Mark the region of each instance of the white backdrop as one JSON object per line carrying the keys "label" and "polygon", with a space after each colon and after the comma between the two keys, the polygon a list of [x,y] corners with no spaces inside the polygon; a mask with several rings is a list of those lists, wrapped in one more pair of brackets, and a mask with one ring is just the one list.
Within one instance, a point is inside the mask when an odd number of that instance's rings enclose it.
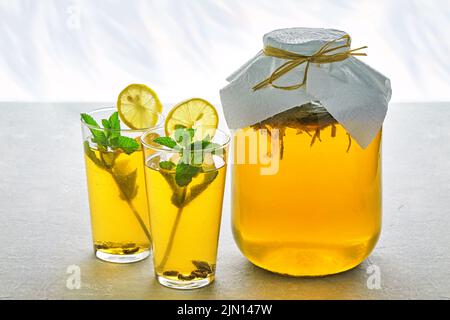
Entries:
{"label": "white backdrop", "polygon": [[354,46],[368,45],[368,57],[362,59],[392,79],[393,101],[450,101],[450,0],[444,0],[172,0],[0,0],[0,101],[113,101],[122,87],[133,82],[146,83],[157,91],[163,101],[175,101],[194,96],[201,96],[215,102],[219,101],[218,91],[225,83],[225,78],[261,48],[263,34],[273,29],[296,26],[331,27],[345,30],[352,35]]}

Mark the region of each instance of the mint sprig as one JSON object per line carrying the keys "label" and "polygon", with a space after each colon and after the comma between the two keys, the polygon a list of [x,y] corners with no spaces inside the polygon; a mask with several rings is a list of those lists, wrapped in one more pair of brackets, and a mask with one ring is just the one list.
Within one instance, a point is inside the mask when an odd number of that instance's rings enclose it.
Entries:
{"label": "mint sprig", "polygon": [[104,128],[101,128],[94,118],[88,114],[84,113],[81,114],[81,118],[83,122],[90,126],[89,129],[92,135],[92,142],[98,145],[99,150],[104,151],[110,149],[115,150],[119,149],[128,154],[130,154],[140,149],[140,144],[135,140],[129,137],[123,136],[121,134],[121,127],[118,112],[114,112],[108,119],[102,119],[101,122]]}
{"label": "mint sprig", "polygon": [[140,149],[140,144],[134,139],[121,135],[121,127],[118,112],[114,112],[108,119],[102,119],[101,121],[103,128],[100,127],[93,117],[85,113],[81,114],[82,120],[88,125],[92,135],[91,141],[97,144],[97,148],[99,152],[98,156],[91,148],[88,140],[84,142],[85,155],[99,167],[109,172],[117,183],[122,193],[121,197],[131,200],[135,197],[137,188],[136,183],[136,172],[123,176],[116,174],[114,169],[117,158],[119,154],[114,151],[120,150],[129,155]]}
{"label": "mint sprig", "polygon": [[[158,170],[165,179],[172,190],[171,203],[178,209],[165,251],[157,269],[164,269],[165,266],[171,254],[175,237],[184,208],[206,190],[211,183],[218,177],[219,170],[205,170],[205,154],[214,154],[219,145],[211,142],[209,135],[201,140],[194,141],[195,133],[195,129],[185,127],[178,125],[175,129],[173,137],[158,137],[152,141],[166,147],[180,154],[180,158],[177,164],[171,161],[159,161],[159,167],[164,170]],[[193,179],[198,176],[198,181],[192,183]]]}
{"label": "mint sprig", "polygon": [[194,177],[198,175],[202,170],[202,166],[206,153],[211,153],[220,145],[210,142],[211,138],[208,136],[201,140],[194,141],[195,133],[195,129],[178,125],[175,130],[172,137],[167,136],[163,137],[157,137],[152,141],[158,144],[174,150],[174,152],[179,152],[181,156],[179,162],[176,164],[170,161],[171,165],[166,161],[162,161],[158,164],[162,169],[169,170],[175,169],[175,182],[180,187],[185,187],[191,183]]}
{"label": "mint sprig", "polygon": [[170,137],[159,137],[153,140],[156,143],[169,148],[172,149],[176,147],[177,146],[177,142],[173,139]]}
{"label": "mint sprig", "polygon": [[102,129],[92,116],[82,113],[81,118],[84,123],[89,125],[89,129],[92,135],[91,139],[92,143],[96,144],[99,155],[92,149],[88,140],[84,141],[84,150],[87,157],[96,165],[101,169],[109,173],[120,190],[120,198],[127,202],[128,205],[147,238],[151,243],[151,235],[132,201],[136,196],[138,191],[137,180],[137,169],[127,174],[122,174],[117,171],[115,166],[118,155],[115,151],[120,150],[129,155],[140,149],[140,144],[134,139],[121,135],[121,127],[118,112],[114,112],[108,119],[101,119]]}

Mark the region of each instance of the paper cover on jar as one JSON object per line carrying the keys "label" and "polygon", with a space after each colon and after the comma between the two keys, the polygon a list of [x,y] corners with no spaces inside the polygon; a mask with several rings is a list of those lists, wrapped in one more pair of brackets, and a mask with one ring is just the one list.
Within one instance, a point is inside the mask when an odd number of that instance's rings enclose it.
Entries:
{"label": "paper cover on jar", "polygon": [[[220,91],[221,100],[228,125],[231,129],[243,128],[255,124],[279,113],[312,101],[319,101],[327,110],[350,134],[362,148],[367,147],[380,129],[384,120],[391,95],[391,87],[389,79],[350,54],[343,60],[330,63],[310,63],[308,69],[304,63],[283,74],[273,82],[278,86],[289,86],[300,83],[307,70],[305,85],[293,90],[285,90],[268,85],[254,91],[256,85],[269,77],[289,60],[268,55],[261,50],[257,55],[226,79],[230,83]],[[331,42],[333,47],[337,48],[333,53],[344,52],[349,49],[346,45],[350,43],[350,38],[345,32],[331,29],[292,28],[272,31],[264,36],[264,48],[270,47],[284,50],[290,53],[311,56]]]}

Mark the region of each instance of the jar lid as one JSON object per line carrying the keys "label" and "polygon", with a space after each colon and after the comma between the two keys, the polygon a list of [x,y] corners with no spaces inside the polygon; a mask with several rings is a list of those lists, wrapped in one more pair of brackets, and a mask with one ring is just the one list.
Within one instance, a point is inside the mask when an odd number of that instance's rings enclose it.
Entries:
{"label": "jar lid", "polygon": [[[306,55],[311,55],[315,53],[323,46],[327,43],[334,40],[340,39],[334,42],[334,47],[343,46],[350,43],[343,37],[347,35],[346,32],[334,29],[312,28],[289,28],[285,29],[278,29],[264,35],[263,40],[264,47],[270,46],[288,51]],[[335,52],[344,52],[346,48],[341,48]]]}
{"label": "jar lid", "polygon": [[[390,80],[349,53],[342,59],[331,62],[310,62],[306,71],[306,63],[297,64],[275,80],[276,85],[264,85],[254,90],[284,65],[297,58],[296,54],[310,56],[315,54],[329,43],[332,48],[340,48],[330,54],[349,51],[351,39],[346,32],[333,29],[303,28],[291,28],[272,31],[263,37],[264,48],[260,52],[227,78],[229,83],[220,92],[221,100],[226,120],[230,129],[244,128],[253,125],[287,110],[306,104],[312,101],[318,101],[336,121],[340,123],[362,148],[367,147],[379,131],[384,120],[391,95]],[[267,53],[267,47],[284,50],[283,56]],[[302,81],[307,70],[307,79],[302,86],[291,86]],[[292,87],[288,91],[285,87]]]}

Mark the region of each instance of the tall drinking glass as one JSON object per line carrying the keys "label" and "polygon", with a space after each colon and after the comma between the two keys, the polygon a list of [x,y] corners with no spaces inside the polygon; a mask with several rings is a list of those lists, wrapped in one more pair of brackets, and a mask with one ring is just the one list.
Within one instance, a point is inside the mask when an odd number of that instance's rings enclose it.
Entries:
{"label": "tall drinking glass", "polygon": [[[214,280],[216,264],[218,240],[220,227],[227,160],[227,153],[230,137],[223,132],[216,129],[209,148],[202,151],[183,151],[166,148],[152,141],[157,137],[166,135],[163,129],[155,129],[147,132],[142,138],[145,155],[145,166],[151,230],[153,238],[153,255],[155,272],[158,282],[165,286],[180,289],[191,289],[206,286]],[[187,165],[183,159],[192,159],[197,158],[195,162]]]}
{"label": "tall drinking glass", "polygon": [[[146,190],[144,172],[143,151],[141,146],[135,151],[127,153],[121,149],[105,147],[98,143],[93,135],[108,136],[114,135],[131,138],[140,143],[140,138],[146,130],[134,130],[127,128],[123,124],[120,130],[114,130],[97,127],[82,121],[82,126],[84,153],[86,169],[95,256],[104,261],[119,263],[128,263],[140,261],[148,257],[150,252],[151,241]],[[102,119],[107,119],[117,110],[114,108],[105,108],[88,113],[101,127]],[[162,115],[156,114],[158,120],[155,127],[161,126],[163,122]]]}

